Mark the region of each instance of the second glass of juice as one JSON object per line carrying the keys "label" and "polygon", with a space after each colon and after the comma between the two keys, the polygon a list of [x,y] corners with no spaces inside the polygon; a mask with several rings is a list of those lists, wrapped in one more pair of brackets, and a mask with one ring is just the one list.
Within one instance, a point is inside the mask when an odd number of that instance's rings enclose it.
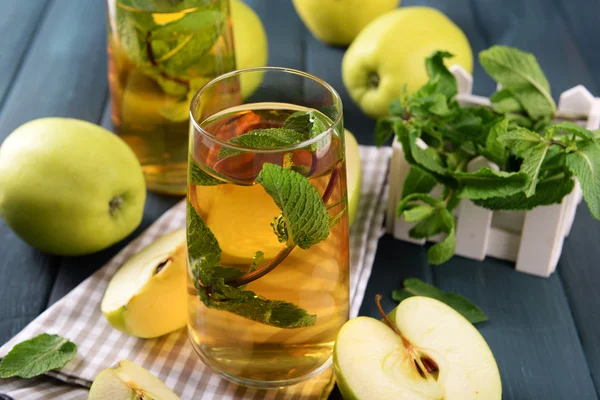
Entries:
{"label": "second glass of juice", "polygon": [[[277,387],[294,384],[317,374],[330,365],[336,335],[349,316],[349,235],[341,100],[334,89],[316,77],[299,71],[277,68],[259,68],[232,72],[213,80],[197,93],[192,103],[189,155],[187,231],[188,249],[188,329],[192,344],[202,360],[216,372],[235,383],[258,388]],[[243,101],[239,91],[239,79],[262,79],[262,84],[251,98]]]}
{"label": "second glass of juice", "polygon": [[234,52],[229,5],[229,0],[189,0],[183,1],[161,0],[146,1],[132,0],[107,0],[108,12],[108,37],[109,79],[114,130],[132,149],[140,161],[149,190],[172,194],[185,194],[186,186],[189,104],[196,91],[206,83],[217,76],[235,69]]}

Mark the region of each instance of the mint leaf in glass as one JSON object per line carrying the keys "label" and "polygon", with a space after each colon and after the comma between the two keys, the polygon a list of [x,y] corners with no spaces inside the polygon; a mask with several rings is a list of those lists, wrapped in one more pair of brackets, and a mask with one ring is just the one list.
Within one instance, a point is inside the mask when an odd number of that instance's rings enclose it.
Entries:
{"label": "mint leaf in glass", "polygon": [[417,278],[409,278],[404,280],[402,289],[394,290],[392,294],[392,298],[399,302],[413,296],[423,296],[432,298],[442,302],[453,308],[473,324],[483,322],[489,320],[480,308],[461,295],[450,292],[445,292]]}
{"label": "mint leaf in glass", "polygon": [[325,240],[329,234],[329,216],[326,207],[317,191],[303,175],[274,164],[265,163],[255,182],[262,185],[266,191],[273,199],[281,211],[287,234],[287,248],[296,245],[303,249],[307,249],[313,245]]}
{"label": "mint leaf in glass", "polygon": [[67,339],[54,334],[49,334],[43,333],[31,339],[22,342],[14,346],[12,350],[4,357],[0,363],[0,378],[7,378],[14,377],[31,378],[43,374],[51,370],[62,368],[75,356],[78,347]]}
{"label": "mint leaf in glass", "polygon": [[316,324],[316,315],[308,314],[304,309],[300,308],[289,302],[278,300],[268,300],[256,295],[253,291],[232,287],[224,283],[222,279],[214,285],[214,290],[223,296],[222,300],[215,300],[211,299],[209,303],[210,308],[227,311],[237,314],[254,321],[276,327],[290,329],[310,326]]}
{"label": "mint leaf in glass", "polygon": [[[229,139],[228,142],[243,147],[261,149],[277,148],[294,145],[303,141],[305,136],[296,130],[284,128],[270,128],[266,129],[258,129],[247,132],[239,136]],[[218,154],[218,159],[229,157],[243,153],[243,151],[230,147],[222,147]]]}
{"label": "mint leaf in glass", "polygon": [[218,185],[226,183],[212,176],[200,169],[193,160],[192,156],[188,154],[188,179],[191,184],[198,186],[211,186]]}

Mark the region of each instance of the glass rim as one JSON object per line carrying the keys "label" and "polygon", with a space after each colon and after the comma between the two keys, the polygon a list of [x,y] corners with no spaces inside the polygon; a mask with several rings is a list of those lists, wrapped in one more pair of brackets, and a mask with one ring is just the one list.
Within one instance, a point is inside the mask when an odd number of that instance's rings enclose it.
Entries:
{"label": "glass rim", "polygon": [[[195,130],[208,137],[215,142],[224,147],[248,153],[275,153],[288,151],[303,148],[318,142],[335,130],[341,121],[343,116],[343,110],[341,98],[335,89],[328,83],[320,78],[306,72],[290,68],[282,67],[268,67],[254,67],[235,70],[218,76],[203,85],[193,96],[189,108],[189,118]],[[235,144],[218,138],[201,127],[199,122],[194,117],[194,106],[202,94],[210,87],[216,83],[234,76],[252,72],[272,72],[281,72],[290,74],[313,80],[322,86],[332,94],[334,106],[339,107],[340,111],[330,127],[317,135],[316,136],[296,144],[273,148],[253,148]]]}

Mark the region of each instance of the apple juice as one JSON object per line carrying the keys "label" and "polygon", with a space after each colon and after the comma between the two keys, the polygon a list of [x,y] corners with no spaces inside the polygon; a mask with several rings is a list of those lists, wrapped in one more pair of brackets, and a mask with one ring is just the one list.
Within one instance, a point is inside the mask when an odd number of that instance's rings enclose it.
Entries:
{"label": "apple juice", "polygon": [[[199,126],[211,136],[196,133],[190,137],[192,153],[189,159],[205,173],[219,179],[222,183],[208,186],[189,184],[188,199],[193,211],[188,210],[188,249],[193,238],[190,234],[190,212],[197,213],[214,235],[221,249],[221,266],[250,271],[257,250],[263,252],[263,260],[255,267],[259,269],[278,256],[286,244],[279,241],[272,224],[281,211],[262,185],[256,181],[266,162],[292,168],[305,176],[322,198],[332,222],[327,238],[305,250],[295,247],[273,270],[244,286],[262,298],[290,302],[317,318],[311,326],[283,328],[258,322],[228,311],[208,307],[200,300],[193,272],[188,272],[188,326],[193,346],[205,363],[229,379],[250,386],[277,386],[294,383],[319,372],[329,365],[337,332],[348,318],[349,306],[349,246],[346,183],[343,138],[334,130],[315,145],[289,151],[247,152],[219,159],[223,146],[206,138],[213,137],[222,142],[257,129],[279,128],[293,113],[315,111],[289,104],[271,103],[257,103],[223,111],[210,118]],[[331,126],[331,120],[319,113],[320,118]]]}
{"label": "apple juice", "polygon": [[142,2],[131,0],[107,0],[109,27],[108,37],[109,79],[112,109],[111,116],[115,132],[131,147],[141,163],[149,190],[167,193],[184,194],[186,189],[188,121],[190,99],[197,90],[212,78],[235,69],[235,64],[228,4],[228,0],[196,0],[181,2],[164,1]]}

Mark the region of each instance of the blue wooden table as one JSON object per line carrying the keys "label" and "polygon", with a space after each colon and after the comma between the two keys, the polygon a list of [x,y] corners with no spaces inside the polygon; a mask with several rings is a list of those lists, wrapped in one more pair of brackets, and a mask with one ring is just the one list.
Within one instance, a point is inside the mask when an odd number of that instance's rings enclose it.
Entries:
{"label": "blue wooden table", "polygon": [[[384,306],[390,310],[395,304],[388,295],[407,277],[415,276],[470,298],[488,314],[490,321],[478,326],[495,354],[502,376],[505,399],[534,400],[597,399],[600,380],[600,223],[593,220],[584,203],[579,208],[572,233],[566,242],[557,272],[547,280],[515,272],[507,262],[491,259],[481,262],[456,257],[444,266],[432,267],[427,264],[425,248],[397,241],[387,235],[381,239],[372,275],[361,311],[362,315],[377,315],[372,299],[376,293],[386,294]],[[0,0],[0,142],[16,127],[34,118],[49,116],[73,117],[109,126],[104,0]],[[403,5],[429,5],[442,10],[465,31],[475,53],[497,43],[515,46],[535,53],[556,94],[577,84],[583,84],[596,96],[600,95],[600,2],[579,0],[405,0]],[[149,193],[142,224],[127,240],[100,253],[76,258],[49,256],[31,248],[14,235],[4,223],[0,221],[0,343],[4,343],[44,310],[101,266],[122,247],[179,199]],[[299,20],[289,0],[247,0],[261,16],[269,36],[270,64],[305,70],[330,82],[343,96],[346,127],[353,131],[361,144],[372,144],[373,121],[364,116],[349,98],[341,80],[340,67],[344,49],[328,47],[314,39]],[[495,90],[493,83],[477,65],[475,71],[475,93],[485,95]]]}

